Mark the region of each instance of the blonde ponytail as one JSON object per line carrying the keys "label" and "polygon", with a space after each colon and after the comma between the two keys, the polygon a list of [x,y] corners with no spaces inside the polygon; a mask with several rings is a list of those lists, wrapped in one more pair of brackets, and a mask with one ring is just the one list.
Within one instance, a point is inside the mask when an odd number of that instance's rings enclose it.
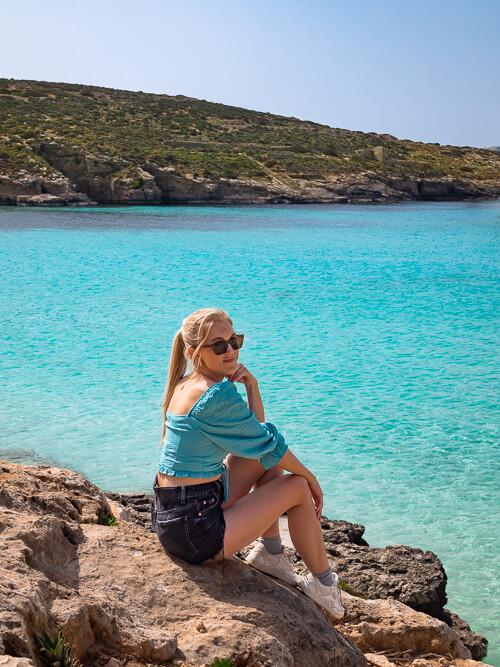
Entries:
{"label": "blonde ponytail", "polygon": [[[209,335],[213,323],[217,321],[228,321],[232,326],[232,322],[227,312],[219,309],[207,308],[196,311],[183,320],[182,328],[175,335],[172,348],[168,377],[163,403],[163,429],[161,443],[162,445],[166,431],[167,410],[177,385],[186,374],[189,360],[196,369],[199,365],[199,356],[203,346]],[[187,351],[191,347],[195,348],[191,359]]]}
{"label": "blonde ponytail", "polygon": [[163,422],[162,443],[164,438],[166,430],[166,415],[168,407],[174,392],[175,387],[186,373],[187,367],[187,360],[185,354],[185,347],[182,330],[179,330],[175,335],[173,343],[167,383],[163,405]]}

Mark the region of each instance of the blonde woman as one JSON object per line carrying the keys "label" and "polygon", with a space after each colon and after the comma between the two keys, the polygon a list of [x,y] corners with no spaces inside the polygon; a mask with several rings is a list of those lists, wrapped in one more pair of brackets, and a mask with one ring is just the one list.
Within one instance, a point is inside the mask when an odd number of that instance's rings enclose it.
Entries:
{"label": "blonde woman", "polygon": [[[175,336],[163,406],[164,415],[163,448],[155,482],[151,514],[154,528],[166,552],[194,564],[219,561],[258,539],[257,544],[247,557],[247,562],[257,569],[298,587],[337,619],[344,615],[336,573],[332,571],[326,555],[319,521],[323,504],[323,494],[316,477],[293,455],[275,426],[266,421],[257,379],[238,359],[244,336],[236,333],[228,314],[224,310],[202,309],[188,316]],[[283,549],[279,532],[279,517],[287,510],[290,537],[311,573],[300,579]],[[237,391],[236,383],[242,383],[246,389],[248,405]]]}

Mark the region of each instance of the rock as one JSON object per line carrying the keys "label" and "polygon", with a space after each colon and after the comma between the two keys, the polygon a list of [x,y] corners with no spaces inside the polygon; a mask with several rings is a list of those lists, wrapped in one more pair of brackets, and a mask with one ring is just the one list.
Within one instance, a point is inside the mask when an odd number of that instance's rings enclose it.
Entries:
{"label": "rock", "polygon": [[485,637],[472,631],[469,625],[456,614],[444,608],[443,610],[437,617],[445,622],[457,632],[463,644],[470,650],[472,658],[477,661],[481,661],[487,654],[488,641]]}
{"label": "rock", "polygon": [[342,633],[351,638],[364,653],[375,653],[384,651],[389,659],[401,658],[405,653],[416,658],[421,654],[432,653],[439,656],[463,659],[471,659],[471,654],[462,643],[456,632],[443,622],[422,613],[418,612],[395,600],[363,600],[342,592],[343,603],[346,611],[345,618],[338,622],[337,626]]}
{"label": "rock", "polygon": [[[137,175],[133,177],[116,177],[110,176],[109,181],[109,191],[105,196],[107,201],[115,203],[160,203],[161,199],[161,191],[157,185],[154,178],[151,174],[140,168],[136,169]],[[136,183],[140,183],[139,187],[134,186]]]}
{"label": "rock", "polygon": [[384,146],[380,145],[380,146],[362,148],[355,151],[356,155],[364,159],[376,161],[383,164],[389,162],[388,153]]}
{"label": "rock", "polygon": [[119,518],[124,521],[128,521],[136,524],[148,531],[154,533],[154,530],[151,523],[150,507],[152,498],[152,494],[142,494],[126,493],[122,494],[110,492],[106,494],[108,499],[119,504]]}
{"label": "rock", "polygon": [[47,466],[24,466],[0,461],[0,505],[7,514],[26,513],[33,518],[43,515],[77,524],[70,530],[77,530],[79,523],[103,523],[106,513],[110,511],[110,506],[100,489],[80,475],[68,470]]}
{"label": "rock", "polygon": [[418,611],[433,615],[439,614],[446,603],[446,575],[441,563],[434,553],[406,546],[390,546],[383,548],[373,548],[351,544],[336,544],[327,540],[326,545],[327,550],[341,579],[359,593],[372,599],[383,598],[394,598]]}
{"label": "rock", "polygon": [[87,205],[96,204],[86,194],[77,191],[67,178],[59,174],[52,174],[48,175],[34,174],[25,171],[21,171],[15,174],[0,174],[0,203],[9,204],[43,206],[66,205]]}
{"label": "rock", "polygon": [[366,665],[366,661],[353,642],[336,629],[315,603],[298,591],[267,577],[234,558],[222,564],[192,566],[166,556],[156,536],[138,524],[122,521],[116,526],[101,525],[110,507],[104,495],[84,478],[69,471],[43,466],[30,467],[0,462],[0,650],[13,660],[26,659],[23,665],[35,663],[34,635],[45,631],[53,637],[60,626],[78,658],[92,665],[165,663],[169,661],[188,666],[210,665],[217,659],[236,658],[248,665],[286,666],[308,664],[354,667]]}
{"label": "rock", "polygon": [[365,653],[365,657],[369,665],[373,665],[375,667],[391,667],[396,664],[389,661],[385,655],[379,654]]}
{"label": "rock", "polygon": [[422,199],[435,201],[459,199],[461,196],[456,194],[454,183],[449,180],[442,180],[435,179],[431,180],[423,180],[418,183],[419,191]]}
{"label": "rock", "polygon": [[487,664],[470,659],[463,660],[459,659],[455,660],[449,660],[443,657],[439,657],[431,655],[423,658],[417,658],[410,663],[412,667],[493,667]]}
{"label": "rock", "polygon": [[[323,515],[321,522],[326,547],[343,581],[358,592],[371,598],[393,597],[416,609],[434,615],[454,629],[475,660],[482,660],[487,654],[487,638],[471,631],[469,626],[455,614],[443,609],[446,599],[446,575],[440,561],[434,554],[409,547],[388,547],[384,549],[374,548],[363,550],[354,557],[348,551],[341,562],[336,545],[369,546],[363,538],[365,528],[361,525],[339,520],[331,520]],[[120,503],[120,518],[137,523],[152,532],[149,510],[152,494],[127,494],[107,493],[107,497]],[[295,550],[289,536],[287,519],[285,515],[280,521],[280,530],[284,544],[299,573],[306,574],[307,570]],[[238,553],[242,559],[248,554],[253,545],[249,545]]]}
{"label": "rock", "polygon": [[[284,170],[274,171],[263,166],[263,176],[259,178],[235,178],[207,177],[179,173],[172,167],[168,167],[143,159],[140,164],[132,164],[123,157],[93,154],[79,146],[44,140],[30,142],[29,148],[50,164],[51,171],[30,173],[25,170],[16,174],[0,174],[0,203],[28,205],[61,205],[80,206],[98,203],[196,204],[215,203],[238,204],[327,203],[366,203],[408,200],[456,200],[497,198],[500,194],[500,185],[497,178],[478,180],[465,177],[422,178],[430,166],[425,163],[391,158],[383,145],[359,149],[358,156],[382,164],[390,164],[397,168],[395,174],[373,169],[354,174],[346,171],[324,173],[289,173]],[[413,175],[407,177],[402,175],[401,170],[413,170]],[[196,142],[188,142],[191,148],[196,148]]]}
{"label": "rock", "polygon": [[196,630],[198,630],[198,632],[205,633],[207,632],[206,626],[204,625],[203,621],[199,620],[196,624]]}
{"label": "rock", "polygon": [[[35,665],[34,636],[46,631],[51,637],[61,628],[76,657],[89,666],[163,664],[190,666],[210,665],[217,659],[231,658],[235,664],[276,666],[312,664],[338,666],[412,664],[416,667],[479,667],[459,637],[467,635],[468,625],[450,616],[449,624],[412,609],[393,599],[364,600],[342,592],[346,617],[333,623],[311,600],[298,591],[256,571],[234,557],[223,563],[196,567],[168,557],[144,522],[149,520],[150,494],[105,494],[77,473],[45,466],[24,466],[0,462],[0,654],[8,667]],[[399,573],[402,577],[401,592],[406,595],[424,585],[436,562],[425,553],[405,547],[374,549],[358,544],[363,540],[363,526],[322,518],[328,549],[336,551],[338,560],[352,555],[354,563],[360,563],[362,554],[387,591],[392,589]],[[121,520],[117,526],[101,525],[112,509],[128,513],[132,521]],[[420,580],[407,577],[411,560],[424,573]],[[285,542],[287,518],[282,518]]]}
{"label": "rock", "polygon": [[323,516],[321,519],[321,525],[323,532],[325,543],[330,545],[347,543],[362,546],[368,546],[368,543],[362,538],[365,531],[365,527],[359,524],[353,524],[349,522],[340,520],[331,520]]}

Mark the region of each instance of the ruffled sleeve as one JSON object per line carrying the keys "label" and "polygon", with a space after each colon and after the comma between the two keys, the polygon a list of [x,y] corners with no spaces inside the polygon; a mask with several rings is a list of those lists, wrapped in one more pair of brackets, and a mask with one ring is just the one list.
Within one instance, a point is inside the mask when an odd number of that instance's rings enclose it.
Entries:
{"label": "ruffled sleeve", "polygon": [[217,446],[225,451],[244,458],[258,459],[265,469],[272,468],[281,460],[287,450],[287,446],[282,435],[272,423],[268,422],[262,423],[258,421],[237,390],[233,383],[225,381],[213,385],[192,408],[190,415],[196,422],[197,427]]}

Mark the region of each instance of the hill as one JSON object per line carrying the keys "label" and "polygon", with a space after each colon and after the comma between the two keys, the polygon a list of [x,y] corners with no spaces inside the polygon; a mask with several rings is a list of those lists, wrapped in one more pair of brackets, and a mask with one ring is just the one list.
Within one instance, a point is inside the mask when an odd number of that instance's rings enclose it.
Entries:
{"label": "hill", "polygon": [[493,150],[432,144],[402,140],[388,134],[365,133],[186,97],[152,94],[85,85],[0,78],[0,203],[25,204],[153,203],[226,203],[359,202],[408,200],[439,200],[496,197],[500,195],[500,154]]}

